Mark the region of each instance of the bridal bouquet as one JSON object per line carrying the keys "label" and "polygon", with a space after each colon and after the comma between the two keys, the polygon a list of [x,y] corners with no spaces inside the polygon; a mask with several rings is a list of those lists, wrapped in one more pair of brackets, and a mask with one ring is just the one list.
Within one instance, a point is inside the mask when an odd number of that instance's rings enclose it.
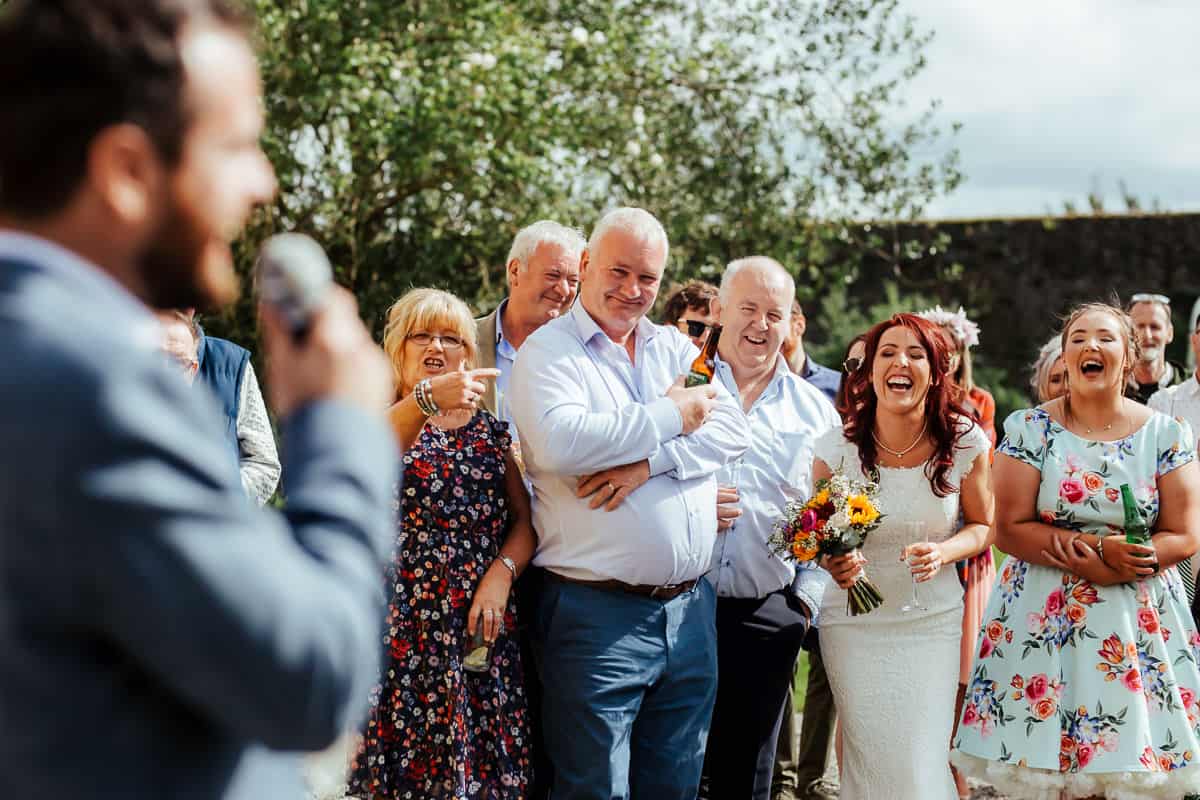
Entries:
{"label": "bridal bouquet", "polygon": [[[863,545],[869,533],[876,529],[884,517],[871,500],[878,494],[878,484],[870,481],[854,481],[838,470],[830,478],[817,481],[814,495],[804,502],[792,501],[786,508],[783,516],[776,524],[769,543],[775,552],[799,562],[816,560],[823,556],[838,556],[847,554]],[[881,605],[884,597],[864,574],[848,589],[848,613],[855,615],[868,613]]]}

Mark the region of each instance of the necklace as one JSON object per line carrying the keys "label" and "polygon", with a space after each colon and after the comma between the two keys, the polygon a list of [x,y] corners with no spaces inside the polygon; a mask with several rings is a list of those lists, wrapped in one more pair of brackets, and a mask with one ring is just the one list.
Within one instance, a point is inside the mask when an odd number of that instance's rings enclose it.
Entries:
{"label": "necklace", "polygon": [[928,420],[927,418],[919,434],[908,447],[901,450],[894,450],[886,445],[873,430],[872,436],[877,445],[890,454],[902,461],[905,455],[919,445],[923,440],[927,431],[928,425]]}
{"label": "necklace", "polygon": [[1109,421],[1105,426],[1094,429],[1083,423],[1083,421],[1070,412],[1069,405],[1067,409],[1068,413],[1072,419],[1078,421],[1084,428],[1086,435],[1093,435],[1099,433],[1105,433],[1111,431],[1117,421],[1124,420],[1125,416],[1124,411],[1124,404],[1118,414],[1117,418]]}

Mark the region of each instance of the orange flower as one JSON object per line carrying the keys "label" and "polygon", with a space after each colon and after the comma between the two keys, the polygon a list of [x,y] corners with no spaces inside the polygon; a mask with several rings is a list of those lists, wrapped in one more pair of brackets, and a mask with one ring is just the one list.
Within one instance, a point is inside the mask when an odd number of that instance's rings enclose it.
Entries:
{"label": "orange flower", "polygon": [[1064,772],[1068,772],[1071,766],[1071,762],[1070,758],[1066,755],[1060,753],[1060,771]]}
{"label": "orange flower", "polygon": [[1104,486],[1104,478],[1095,472],[1089,472],[1084,474],[1083,481],[1086,489],[1090,495],[1096,495]]}
{"label": "orange flower", "polygon": [[1011,681],[1011,685],[1016,688],[1021,689],[1024,687],[1024,680],[1022,676],[1018,675],[1014,675]]}
{"label": "orange flower", "polygon": [[1098,591],[1090,582],[1081,582],[1074,587],[1071,592],[1071,598],[1077,602],[1087,606],[1098,602]]}
{"label": "orange flower", "polygon": [[992,620],[986,627],[986,633],[989,639],[990,639],[995,643],[999,642],[1003,635],[1004,631],[1003,625],[997,620]]}
{"label": "orange flower", "polygon": [[1112,634],[1104,640],[1099,650],[1097,651],[1100,656],[1111,664],[1121,664],[1125,658],[1125,650],[1120,639],[1116,634]]}
{"label": "orange flower", "polygon": [[1068,735],[1062,734],[1060,738],[1060,752],[1068,754],[1074,751],[1076,747],[1076,743],[1074,739]]}
{"label": "orange flower", "polygon": [[1035,703],[1031,708],[1032,713],[1040,720],[1047,720],[1057,712],[1057,703],[1054,699],[1047,697]]}
{"label": "orange flower", "polygon": [[1070,604],[1067,608],[1067,618],[1074,624],[1080,624],[1086,617],[1087,611],[1084,606],[1076,604]]}

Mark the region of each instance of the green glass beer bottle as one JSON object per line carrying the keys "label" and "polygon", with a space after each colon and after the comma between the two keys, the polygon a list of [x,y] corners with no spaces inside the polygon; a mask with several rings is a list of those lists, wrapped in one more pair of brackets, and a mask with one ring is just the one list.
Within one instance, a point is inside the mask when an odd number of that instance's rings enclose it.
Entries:
{"label": "green glass beer bottle", "polygon": [[719,340],[722,328],[718,325],[711,328],[704,347],[691,365],[689,373],[686,378],[685,384],[688,388],[711,383],[715,375],[715,359]]}
{"label": "green glass beer bottle", "polygon": [[1124,529],[1127,543],[1142,544],[1148,542],[1150,538],[1150,532],[1143,516],[1138,508],[1130,486],[1126,483],[1120,486],[1124,513]]}

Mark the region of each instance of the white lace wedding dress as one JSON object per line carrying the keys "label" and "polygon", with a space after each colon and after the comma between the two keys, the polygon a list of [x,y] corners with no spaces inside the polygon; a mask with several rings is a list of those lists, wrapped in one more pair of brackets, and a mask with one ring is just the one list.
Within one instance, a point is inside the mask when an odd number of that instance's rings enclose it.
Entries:
{"label": "white lace wedding dress", "polygon": [[[865,542],[866,574],[885,596],[884,605],[865,615],[847,616],[846,593],[830,580],[821,609],[819,623],[821,649],[842,727],[843,743],[841,800],[957,800],[949,765],[949,752],[959,668],[963,591],[953,565],[944,565],[931,581],[918,585],[919,598],[927,610],[903,613],[899,610],[912,596],[911,572],[898,558],[905,541],[904,522],[923,520],[929,541],[941,541],[956,533],[960,506],[958,493],[936,497],[922,466],[911,468],[880,468],[878,509],[887,517]],[[856,447],[844,440],[840,430],[833,430],[817,441],[814,454],[834,470],[858,479],[862,474]],[[975,425],[961,439],[950,479],[956,488],[978,455],[991,447],[986,435]]]}

